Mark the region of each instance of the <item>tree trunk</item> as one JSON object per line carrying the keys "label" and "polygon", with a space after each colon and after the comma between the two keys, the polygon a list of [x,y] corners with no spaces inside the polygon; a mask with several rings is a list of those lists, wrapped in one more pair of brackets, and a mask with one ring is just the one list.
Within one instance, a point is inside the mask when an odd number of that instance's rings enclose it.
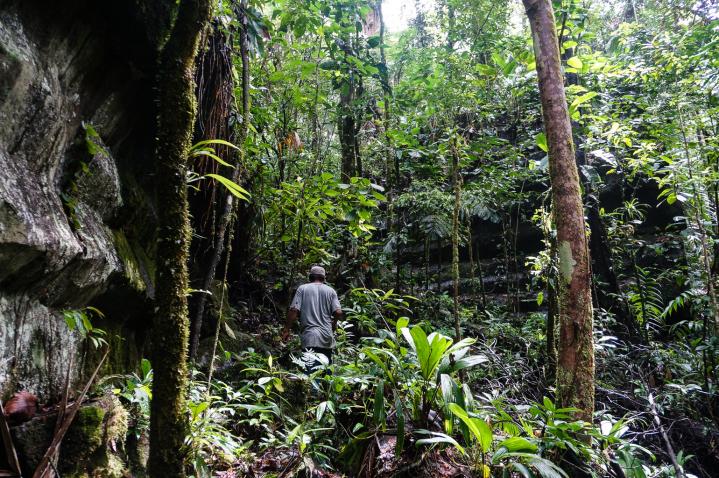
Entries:
{"label": "tree trunk", "polygon": [[425,236],[425,244],[424,248],[425,254],[425,290],[429,291],[430,273],[429,275],[430,259],[430,241],[429,236]]}
{"label": "tree trunk", "polygon": [[356,176],[356,167],[358,163],[356,156],[355,131],[355,121],[352,104],[354,100],[354,87],[353,80],[350,78],[342,87],[340,93],[340,102],[338,110],[338,131],[341,150],[341,180],[349,182],[349,178]]}
{"label": "tree trunk", "polygon": [[473,243],[473,239],[472,220],[470,216],[467,221],[467,237],[468,241],[467,246],[467,254],[469,262],[469,268],[470,290],[473,295],[476,291],[476,288],[474,282],[476,279],[476,268],[474,258]]}
{"label": "tree trunk", "polygon": [[[454,193],[453,225],[452,228],[452,268],[453,290],[453,310],[455,333],[455,342],[460,342],[461,336],[459,310],[459,281],[460,277],[459,270],[459,216],[461,201],[461,183],[459,175],[458,153],[454,144],[453,148],[452,157],[452,181]],[[452,140],[457,142],[457,137]]]}
{"label": "tree trunk", "polygon": [[187,350],[189,330],[186,295],[188,287],[187,259],[190,234],[189,230],[186,182],[186,169],[196,109],[193,81],[194,61],[201,33],[209,18],[210,0],[181,0],[173,30],[161,54],[157,78],[157,168],[156,184],[159,234],[157,252],[156,301],[157,313],[154,324],[152,361],[154,370],[153,397],[151,408],[149,476],[184,477],[183,443],[188,428],[185,399],[187,383]]}
{"label": "tree trunk", "polygon": [[594,408],[594,371],[593,326],[590,267],[578,173],[575,160],[571,126],[566,100],[554,14],[550,0],[523,0],[532,32],[544,121],[549,151],[552,192],[552,203],[557,230],[557,247],[559,262],[558,299],[560,328],[556,384],[557,388],[557,399],[561,407],[575,407],[580,410],[576,417],[591,422]]}
{"label": "tree trunk", "polygon": [[[238,141],[239,145],[238,160],[231,179],[234,183],[239,183],[245,156],[245,140],[247,136],[250,109],[249,90],[250,81],[249,76],[249,50],[248,46],[246,7],[247,0],[243,0],[241,4],[242,16],[240,20],[243,26],[240,32],[240,46],[242,65],[242,122],[239,127]],[[210,290],[216,274],[216,270],[222,256],[228,227],[237,208],[237,198],[227,190],[223,212],[218,226],[213,253],[201,286],[203,290]],[[208,295],[203,293],[199,296],[192,325],[192,329],[190,349],[190,361],[194,361],[196,357],[204,315],[205,306]]]}

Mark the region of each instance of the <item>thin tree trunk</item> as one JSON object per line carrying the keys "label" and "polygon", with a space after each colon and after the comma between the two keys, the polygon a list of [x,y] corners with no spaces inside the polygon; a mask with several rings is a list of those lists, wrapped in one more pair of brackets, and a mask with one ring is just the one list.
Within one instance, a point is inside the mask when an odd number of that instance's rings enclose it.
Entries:
{"label": "thin tree trunk", "polygon": [[508,227],[505,220],[507,216],[503,214],[501,223],[502,227],[502,240],[504,260],[506,296],[506,306],[508,311],[513,311],[512,298],[512,285],[511,287],[512,280],[510,276],[509,263],[509,249],[507,231],[511,224]]}
{"label": "thin tree trunk", "polygon": [[710,257],[711,254],[707,239],[709,235],[704,225],[704,214],[703,200],[694,180],[693,163],[690,152],[686,134],[686,130],[681,112],[677,111],[680,124],[683,144],[689,178],[692,188],[693,196],[696,202],[690,206],[693,208],[701,243],[703,264],[705,269],[707,294],[714,319],[715,334],[719,334],[719,303],[714,286],[713,270]]}
{"label": "thin tree trunk", "polygon": [[615,314],[619,323],[623,325],[623,330],[618,331],[618,335],[625,339],[640,339],[641,335],[634,317],[631,313],[630,308],[625,296],[622,292],[614,268],[608,236],[606,229],[600,215],[598,198],[588,197],[587,216],[590,233],[589,245],[591,254],[594,274],[606,284],[606,288],[598,288],[597,293],[597,302],[599,306]]}
{"label": "thin tree trunk", "polygon": [[430,241],[428,235],[425,239],[425,288],[428,292],[429,289],[430,275],[429,276],[430,257]]}
{"label": "thin tree trunk", "polygon": [[354,93],[355,89],[354,82],[350,72],[350,77],[343,86],[340,91],[340,100],[338,110],[338,130],[341,152],[341,170],[342,180],[348,182],[351,177],[356,176],[356,169],[357,165],[355,137],[355,121],[353,109]]}
{"label": "thin tree trunk", "polygon": [[208,22],[211,6],[209,0],[181,0],[173,29],[160,57],[157,79],[157,169],[156,184],[159,229],[157,250],[156,303],[157,310],[153,333],[153,359],[154,376],[151,408],[149,476],[184,477],[183,443],[188,427],[185,402],[188,375],[187,368],[187,352],[189,329],[186,293],[188,288],[187,260],[190,235],[188,217],[186,170],[196,110],[193,75],[194,62],[202,30]]}
{"label": "thin tree trunk", "polygon": [[[469,277],[472,282],[476,279],[476,270],[474,258],[473,245],[473,240],[472,223],[471,218],[468,218],[467,231],[468,238],[467,251],[469,263]],[[470,291],[474,292],[475,290],[473,283]]]}
{"label": "thin tree trunk", "polygon": [[437,265],[437,277],[436,281],[437,285],[437,292],[441,294],[442,280],[442,267],[441,242],[441,238],[438,237],[436,242],[438,253],[437,251],[438,256]]}
{"label": "thin tree trunk", "polygon": [[[238,160],[232,175],[232,182],[239,183],[243,163],[245,156],[245,140],[247,136],[250,106],[249,89],[250,82],[249,75],[249,52],[247,30],[247,20],[246,16],[247,0],[243,0],[241,6],[242,16],[240,20],[243,26],[240,32],[240,48],[242,64],[242,122],[239,127],[238,141],[239,145]],[[214,252],[202,283],[202,290],[210,290],[211,286],[216,274],[216,270],[222,256],[228,226],[237,207],[238,199],[228,191],[226,195],[225,204],[215,239]],[[193,321],[189,357],[191,362],[196,360],[207,297],[204,293],[199,296]]]}
{"label": "thin tree trunk", "polygon": [[575,160],[571,126],[566,100],[554,14],[550,0],[523,0],[532,31],[543,115],[549,149],[552,202],[557,230],[557,247],[560,273],[558,283],[559,293],[560,331],[556,380],[558,402],[564,407],[571,406],[579,409],[578,418],[591,422],[594,408],[594,361],[591,277],[583,208],[580,192],[579,178]]}
{"label": "thin tree trunk", "polygon": [[[456,144],[452,146],[452,181],[454,193],[453,225],[452,228],[452,268],[453,290],[453,310],[455,333],[455,342],[461,341],[461,335],[459,311],[459,281],[460,277],[459,270],[459,217],[461,201],[461,182],[459,174],[458,154]],[[458,138],[454,138],[455,143],[457,139]]]}
{"label": "thin tree trunk", "polygon": [[385,163],[385,174],[387,189],[387,209],[388,213],[387,224],[388,231],[394,232],[395,241],[395,250],[394,259],[396,271],[395,280],[395,290],[399,291],[401,285],[400,266],[399,231],[399,216],[394,209],[394,199],[398,179],[397,168],[393,168],[393,161],[396,161],[393,145],[389,134],[391,114],[391,89],[385,51],[385,25],[382,10],[382,0],[378,0],[376,9],[379,13],[380,25],[380,29],[379,33],[380,39],[379,47],[380,51],[380,62],[383,68],[380,73],[382,82],[384,108],[383,117],[384,138],[386,150]]}
{"label": "thin tree trunk", "polygon": [[478,255],[477,260],[477,268],[480,285],[480,292],[482,301],[482,305],[483,309],[486,309],[487,305],[486,289],[484,283],[483,270],[481,262]]}
{"label": "thin tree trunk", "polygon": [[[242,0],[240,4],[241,12],[240,50],[242,65],[242,122],[239,127],[238,143],[240,148],[238,162],[233,173],[233,182],[238,183],[240,179],[240,173],[241,167],[244,163],[246,153],[245,146],[250,119],[250,80],[249,45],[247,27],[247,14],[248,0]],[[208,394],[209,392],[213,373],[216,351],[219,339],[219,333],[224,320],[222,316],[225,297],[227,290],[227,279],[230,263],[238,203],[236,198],[228,192],[226,205],[221,222],[223,233],[218,236],[218,240],[224,240],[226,235],[227,252],[226,253],[218,320],[216,327],[208,373]],[[211,277],[205,277],[210,284],[214,277],[216,268],[221,257],[223,242],[219,241],[214,256],[215,261]],[[198,341],[202,322],[202,311],[199,311],[196,319],[201,323],[196,328],[196,337]],[[196,351],[198,343],[194,343]]]}

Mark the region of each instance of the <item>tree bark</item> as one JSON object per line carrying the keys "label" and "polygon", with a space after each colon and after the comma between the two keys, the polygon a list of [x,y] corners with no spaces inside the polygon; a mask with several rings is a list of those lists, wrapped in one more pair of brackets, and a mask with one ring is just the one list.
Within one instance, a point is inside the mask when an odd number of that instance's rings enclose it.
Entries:
{"label": "tree bark", "polygon": [[[250,83],[249,48],[248,44],[246,11],[247,5],[247,0],[242,0],[240,7],[242,14],[240,19],[242,26],[240,33],[240,50],[242,65],[242,122],[239,127],[238,141],[239,145],[238,160],[231,178],[233,182],[239,183],[245,156],[245,140],[247,136],[249,120],[250,102],[249,87]],[[222,256],[228,227],[237,209],[238,199],[234,195],[227,191],[222,215],[218,227],[215,241],[213,254],[203,279],[202,290],[210,290],[215,277],[217,268]],[[192,330],[190,348],[190,361],[194,361],[196,358],[203,321],[207,295],[203,293],[199,296],[192,325]],[[228,232],[232,235],[232,231]]]}
{"label": "tree bark", "polygon": [[357,150],[355,140],[355,121],[353,109],[354,94],[355,88],[353,79],[350,77],[341,88],[340,95],[340,101],[338,111],[338,130],[341,152],[341,179],[348,182],[351,177],[356,176],[356,169],[358,162],[356,155]]}
{"label": "tree bark", "polygon": [[591,422],[594,408],[594,361],[591,277],[583,208],[580,192],[579,178],[575,160],[571,126],[566,100],[554,14],[550,0],[523,0],[532,32],[544,122],[549,150],[552,199],[557,230],[557,246],[559,262],[558,300],[560,328],[556,384],[559,406],[578,408],[577,418]]}
{"label": "tree bark", "polygon": [[156,183],[159,234],[157,252],[156,302],[157,312],[154,325],[152,362],[154,369],[153,394],[151,408],[149,476],[184,477],[183,443],[188,427],[185,404],[187,381],[187,351],[189,327],[186,295],[188,287],[187,259],[190,235],[188,220],[186,170],[196,110],[193,81],[194,60],[202,30],[208,21],[211,7],[209,0],[181,0],[173,30],[161,54],[157,80],[157,155]]}

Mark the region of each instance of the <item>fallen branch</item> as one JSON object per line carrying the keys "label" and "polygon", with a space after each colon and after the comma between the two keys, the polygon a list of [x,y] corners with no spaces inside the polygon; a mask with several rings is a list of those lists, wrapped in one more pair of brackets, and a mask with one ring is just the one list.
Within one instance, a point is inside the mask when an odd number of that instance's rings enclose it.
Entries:
{"label": "fallen branch", "polygon": [[662,438],[665,444],[666,450],[669,457],[675,470],[676,476],[678,478],[685,478],[682,467],[678,463],[675,452],[659,416],[653,394],[650,390],[648,394],[648,400],[655,424],[658,426]]}
{"label": "fallen branch", "polygon": [[52,467],[51,464],[52,460],[58,451],[62,440],[73,422],[74,418],[91,386],[100,370],[109,353],[109,348],[103,356],[89,380],[80,394],[67,413],[63,412],[63,418],[61,426],[57,428],[52,441],[34,473],[32,478],[49,478],[48,472],[50,472]]}
{"label": "fallen branch", "polygon": [[[6,459],[12,473],[17,474],[9,476],[20,476],[20,467],[16,452],[8,424],[5,418],[5,413],[2,404],[0,400],[0,439],[4,444]],[[1,472],[6,470],[0,470]]]}
{"label": "fallen branch", "polygon": [[[65,387],[58,411],[55,427],[53,434],[54,437],[61,429],[67,411],[70,389],[70,375],[73,364],[73,356],[71,353],[66,373],[65,382]],[[59,455],[59,447],[53,454],[50,459],[50,465],[56,476],[60,476],[56,469],[57,462]]]}

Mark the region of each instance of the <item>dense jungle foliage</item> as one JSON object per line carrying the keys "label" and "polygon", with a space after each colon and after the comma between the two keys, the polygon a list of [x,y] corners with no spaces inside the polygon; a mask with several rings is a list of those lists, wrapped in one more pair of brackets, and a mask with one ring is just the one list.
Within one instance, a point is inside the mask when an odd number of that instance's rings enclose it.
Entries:
{"label": "dense jungle foliage", "polygon": [[[129,411],[132,440],[150,440],[150,476],[353,477],[713,477],[719,466],[719,7],[711,0],[445,0],[406,2],[386,0],[180,0],[174,27],[163,50],[158,87],[158,195],[161,214],[154,344],[137,371],[100,379],[93,393],[112,392]],[[284,342],[280,333],[293,295],[312,265],[322,265],[343,306],[332,361],[311,354],[321,365],[308,372],[297,332]],[[90,305],[64,312],[69,327],[85,337],[88,351],[122,346],[97,325],[103,313]],[[97,133],[87,125],[88,145]]]}

